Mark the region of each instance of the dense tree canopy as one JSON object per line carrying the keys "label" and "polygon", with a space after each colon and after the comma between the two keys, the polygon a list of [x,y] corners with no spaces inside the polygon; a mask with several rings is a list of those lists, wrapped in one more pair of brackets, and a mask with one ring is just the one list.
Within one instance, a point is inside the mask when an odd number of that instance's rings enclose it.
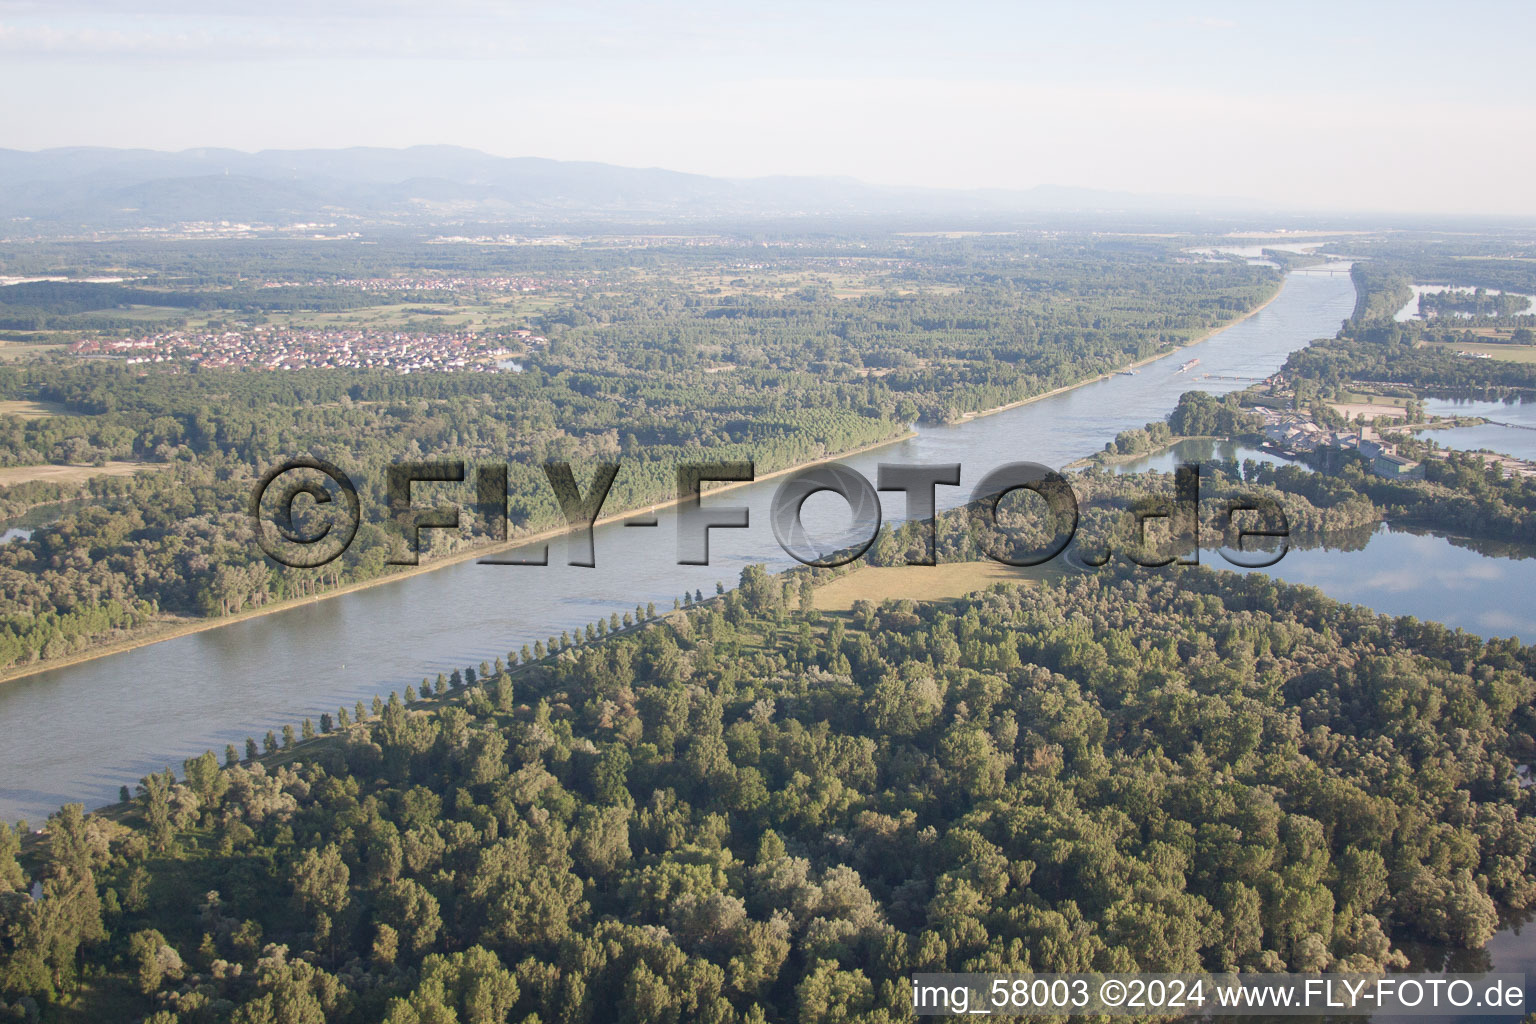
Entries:
{"label": "dense tree canopy", "polygon": [[[156,471],[67,485],[35,482],[0,489],[0,514],[81,498],[29,539],[0,546],[0,670],[69,655],[174,617],[224,616],[393,571],[387,560],[402,553],[400,531],[386,522],[386,466],[429,458],[508,463],[508,512],[513,538],[564,523],[540,466],[547,461],[623,462],[604,509],[611,512],[675,498],[677,465],[686,461],[752,460],[761,474],[897,437],[916,419],[948,420],[1085,379],[1182,342],[1248,310],[1275,292],[1279,278],[1272,268],[1173,261],[1166,253],[1094,240],[1017,239],[824,244],[765,258],[751,247],[554,250],[543,256],[476,257],[458,249],[409,249],[418,274],[479,259],[481,269],[535,271],[567,283],[528,320],[550,339],[519,373],[396,373],[327,369],[275,372],[64,359],[0,366],[0,398],[55,403],[59,416],[0,415],[0,466],[99,465],[109,460],[141,460]],[[65,312],[94,305],[154,301],[227,309],[235,330],[275,305],[321,310],[344,292],[363,313],[402,296],[319,284],[301,289],[255,287],[252,274],[341,274],[355,258],[376,273],[401,269],[365,251],[315,269],[306,250],[279,246],[276,265],[217,245],[200,268],[169,250],[138,253],[150,279],[136,286],[41,282],[4,297]],[[303,454],[341,466],[360,487],[367,519],[345,557],[320,572],[293,572],[260,556],[245,511],[254,479],[270,467]],[[488,540],[492,529],[466,513],[460,537],[430,534],[437,555]],[[720,287],[743,273],[763,283],[750,289]]]}
{"label": "dense tree canopy", "polygon": [[1123,575],[1107,572],[983,593],[952,604],[887,603],[829,616],[801,608],[797,590],[751,569],[733,592],[412,708],[393,698],[375,716],[266,760],[219,768],[211,755],[146,781],[133,805],[104,818],[67,808],[48,823],[46,842],[23,853],[0,831],[0,884],[14,893],[42,879],[46,898],[1,897],[0,991],[5,999],[70,1000],[124,1020],[159,1012],[158,1021],[376,1020],[888,1020],[902,1015],[911,970],[1370,969],[1402,962],[1399,943],[1415,938],[1476,949],[1493,933],[1499,909],[1536,901],[1530,798],[1515,768],[1533,755],[1536,650],[1333,603],[1307,588],[1199,569]]}

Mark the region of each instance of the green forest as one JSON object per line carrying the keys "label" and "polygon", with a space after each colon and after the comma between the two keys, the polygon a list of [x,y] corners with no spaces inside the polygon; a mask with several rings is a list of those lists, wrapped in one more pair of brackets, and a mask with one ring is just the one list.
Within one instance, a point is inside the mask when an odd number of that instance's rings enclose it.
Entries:
{"label": "green forest", "polygon": [[[409,249],[426,270],[539,273],[573,283],[511,324],[529,323],[550,339],[520,373],[393,373],[328,369],[271,372],[81,360],[62,355],[0,366],[0,400],[52,402],[58,415],[0,414],[0,468],[138,461],[154,470],[71,485],[35,481],[0,488],[0,512],[13,515],[51,502],[82,501],[27,539],[0,546],[0,673],[178,622],[244,611],[387,574],[403,540],[384,516],[386,466],[429,458],[510,464],[508,506],[514,539],[564,523],[539,466],[548,461],[623,461],[604,511],[639,507],[676,497],[676,465],[686,461],[752,460],[761,474],[899,437],[915,421],[945,421],[1075,383],[1183,342],[1246,312],[1275,293],[1280,277],[1271,267],[1169,262],[1164,251],[1109,242],[1001,239],[948,243],[903,241],[876,249],[832,243],[742,269],[750,249],[599,249],[468,263],[461,249]],[[231,321],[281,303],[325,309],[339,293],[376,305],[403,297],[313,284],[300,291],[253,288],[255,268],[296,278],[314,272],[302,250],[278,247],[283,263],[270,267],[249,249],[213,249],[196,272],[170,247],[122,253],[142,262],[147,278],[134,286],[49,283],[8,287],[0,299],[67,311],[150,297],[203,308],[225,303]],[[258,557],[245,507],[255,480],[267,468],[299,455],[319,456],[343,468],[359,486],[366,520],[346,555],[320,572],[293,571]],[[489,526],[466,514],[458,537],[433,534],[435,556],[486,543]],[[337,259],[326,274],[377,273],[390,265]]]}
{"label": "green forest", "polygon": [[[1172,508],[1172,474],[1116,474],[1093,462],[1070,481],[1081,511],[1073,563],[1097,564],[940,601],[855,601],[849,611],[818,611],[817,586],[923,557],[921,524],[887,525],[863,559],[839,570],[743,571],[738,587],[627,612],[145,776],[100,813],[69,804],[34,830],[0,824],[0,1020],[143,1021],[149,1024],[869,1022],[905,1019],[914,971],[1376,971],[1407,966],[1414,949],[1480,951],[1506,915],[1536,906],[1531,795],[1520,770],[1536,757],[1536,649],[1339,603],[1271,578],[1192,567],[1141,572],[1129,560],[1181,553],[1183,521],[1143,545],[1136,518]],[[865,257],[830,239],[796,254],[598,246],[512,256],[504,270],[567,282],[505,318],[547,337],[518,374],[222,370],[50,356],[0,366],[0,401],[45,403],[50,415],[0,414],[0,460],[9,468],[137,462],[141,473],[0,487],[4,515],[57,509],[56,520],[0,548],[0,672],[189,620],[226,616],[384,575],[402,542],[384,517],[388,465],[437,458],[506,464],[514,536],[560,521],[541,463],[623,463],[605,512],[673,498],[678,462],[750,458],[762,474],[1081,381],[1194,338],[1274,295],[1277,271],[1235,261],[1179,262],[1151,242],[884,241]],[[1353,545],[1384,520],[1494,545],[1523,545],[1536,521],[1536,485],[1460,455],[1426,461],[1425,480],[1382,479],[1353,454],[1305,465],[1218,462],[1204,467],[1198,529],[1232,542],[1227,504],[1257,495],[1284,511],[1293,545]],[[1461,338],[1465,324],[1391,320],[1427,267],[1400,248],[1356,265],[1357,310],[1338,335],[1296,351],[1266,401],[1324,410],[1323,397],[1376,381],[1397,390],[1536,387],[1532,365],[1457,358],[1419,342]],[[64,333],[130,304],[255,323],[268,316],[362,316],[387,303],[457,304],[431,293],[349,291],[295,258],[282,276],[312,283],[269,288],[229,249],[196,268],[170,248],[145,248],[141,281],[76,294],[47,287],[14,294]],[[317,572],[259,560],[245,505],[261,471],[298,453],[335,461],[359,484],[366,519],[346,556]],[[1254,395],[1186,393],[1166,419],[1120,434],[1100,460],[1154,451],[1181,437],[1259,437]],[[978,530],[975,507],[938,517],[936,551],[944,563],[1045,546],[1047,522],[1025,501]],[[460,533],[434,532],[433,557],[489,543],[467,504]],[[334,275],[388,274],[399,251],[338,260]],[[438,270],[485,269],[449,247]],[[1498,267],[1483,287],[1520,286]]]}
{"label": "green forest", "polygon": [[1495,930],[1499,907],[1525,908],[1536,896],[1528,866],[1536,832],[1515,765],[1533,756],[1534,649],[1337,604],[1304,587],[1199,569],[1139,577],[1101,573],[991,590],[954,603],[888,602],[834,615],[814,610],[812,574],[780,579],[750,568],[729,594],[521,665],[517,657],[446,696],[380,701],[376,712],[258,760],[208,755],[144,780],[130,803],[84,819],[76,805],[52,817],[37,842],[0,831],[0,992],[23,1017],[34,1001],[66,1020],[238,1021],[878,1021],[902,1018],[912,970],[1373,970],[1404,962],[1400,944],[1416,940],[1477,949]]}

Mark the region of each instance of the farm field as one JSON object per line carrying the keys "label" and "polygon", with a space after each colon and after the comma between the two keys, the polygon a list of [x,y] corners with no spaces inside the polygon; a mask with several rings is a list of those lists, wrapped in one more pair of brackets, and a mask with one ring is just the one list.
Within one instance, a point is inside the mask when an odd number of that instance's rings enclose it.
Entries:
{"label": "farm field", "polygon": [[1024,570],[990,561],[975,561],[926,566],[865,567],[817,588],[815,592],[817,609],[825,612],[848,611],[860,599],[877,604],[888,599],[924,601],[955,599],[998,583],[1032,582]]}
{"label": "farm field", "polygon": [[1423,342],[1422,347],[1451,352],[1469,352],[1487,355],[1491,359],[1509,362],[1528,364],[1536,363],[1536,346],[1488,343]]}
{"label": "farm field", "polygon": [[35,481],[46,481],[58,483],[76,483],[92,477],[103,476],[127,476],[139,471],[153,471],[164,467],[160,464],[122,461],[111,461],[99,466],[38,465],[0,468],[0,487]]}
{"label": "farm field", "polygon": [[38,419],[67,414],[67,410],[59,404],[45,401],[21,400],[2,400],[0,404],[0,415],[11,415],[20,416],[27,419]]}

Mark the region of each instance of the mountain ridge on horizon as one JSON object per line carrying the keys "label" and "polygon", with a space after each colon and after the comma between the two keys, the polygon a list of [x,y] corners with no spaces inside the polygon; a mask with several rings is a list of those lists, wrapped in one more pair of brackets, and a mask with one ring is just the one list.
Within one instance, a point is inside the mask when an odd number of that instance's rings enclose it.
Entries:
{"label": "mountain ridge on horizon", "polygon": [[369,147],[244,151],[216,146],[177,151],[81,146],[30,151],[0,148],[0,221],[23,222],[54,229],[127,229],[211,221],[284,225],[317,222],[418,225],[594,217],[616,219],[691,221],[730,218],[927,214],[1088,213],[1202,213],[1228,215],[1277,207],[1251,200],[1134,193],[1049,184],[1026,189],[948,189],[876,185],[845,177],[782,175],[732,179],[669,169],[536,157],[500,157],[464,146],[431,144],[401,148]]}

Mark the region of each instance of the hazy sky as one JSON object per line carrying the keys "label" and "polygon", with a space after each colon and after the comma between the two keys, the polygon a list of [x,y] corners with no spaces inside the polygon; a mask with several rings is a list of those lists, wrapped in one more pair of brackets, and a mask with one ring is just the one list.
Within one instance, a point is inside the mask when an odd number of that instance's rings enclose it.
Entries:
{"label": "hazy sky", "polygon": [[242,149],[455,143],[500,154],[595,160],[731,176],[778,174],[846,175],[877,183],[1018,188],[1047,183],[1127,190],[1246,197],[1321,207],[1536,214],[1536,76],[1532,76],[1536,5],[1528,3],[992,4],[953,2],[689,4],[506,3],[489,0],[255,0],[237,6],[212,0],[0,0],[0,146],[25,149],[88,144],[173,149],[220,145]]}

